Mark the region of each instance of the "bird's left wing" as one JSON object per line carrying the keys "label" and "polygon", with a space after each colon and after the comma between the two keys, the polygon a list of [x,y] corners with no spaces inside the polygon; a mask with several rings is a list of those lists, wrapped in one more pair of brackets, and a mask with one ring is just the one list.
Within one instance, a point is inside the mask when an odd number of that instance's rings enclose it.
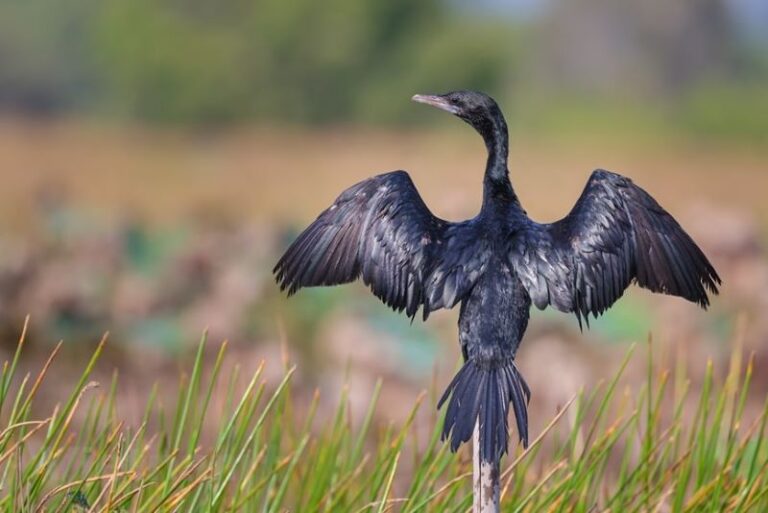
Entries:
{"label": "bird's left wing", "polygon": [[360,277],[378,298],[397,311],[405,310],[411,318],[423,304],[425,319],[432,310],[453,307],[471,287],[484,268],[486,252],[479,247],[482,243],[474,234],[474,222],[451,223],[435,217],[424,203],[408,174],[403,170],[383,174],[361,182],[349,188],[305,230],[287,250],[273,270],[280,287],[292,294],[302,287],[348,283]]}
{"label": "bird's left wing", "polygon": [[588,322],[588,314],[599,316],[612,305],[632,282],[653,291],[682,297],[705,308],[709,303],[707,292],[716,293],[720,278],[702,251],[671,215],[664,210],[648,193],[623,176],[598,169],[591,176],[581,196],[568,216],[555,223],[539,224],[531,221],[511,239],[510,256],[517,273],[535,305],[541,309],[549,305],[565,312],[574,312],[581,323],[582,318]]}

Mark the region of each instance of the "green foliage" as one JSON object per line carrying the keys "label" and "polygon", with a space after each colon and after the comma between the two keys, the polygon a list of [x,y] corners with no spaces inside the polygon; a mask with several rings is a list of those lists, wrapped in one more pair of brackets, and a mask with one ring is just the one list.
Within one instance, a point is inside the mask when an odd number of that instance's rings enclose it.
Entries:
{"label": "green foliage", "polygon": [[217,123],[256,118],[283,121],[319,122],[348,119],[400,120],[413,92],[470,86],[492,90],[500,84],[507,54],[503,30],[465,15],[463,19],[440,0],[371,0],[285,1],[279,0],[128,0],[56,2],[49,0],[10,1],[0,5],[0,56],[5,58],[0,75],[0,101],[23,101],[13,96],[38,94],[38,101],[56,107],[85,107],[153,121],[184,123]]}
{"label": "green foliage", "polygon": [[[718,48],[731,29],[721,0],[681,7],[681,15],[659,24],[665,4],[628,9],[617,4],[616,17],[595,15],[606,8],[593,3],[554,2],[539,20],[522,21],[502,16],[494,18],[470,2],[387,0],[144,0],[8,0],[0,3],[0,108],[17,107],[26,112],[84,111],[153,122],[195,125],[222,124],[255,120],[281,123],[373,122],[396,123],[425,118],[406,100],[414,93],[470,88],[486,90],[506,103],[507,111],[529,131],[585,131],[668,134],[676,131],[763,142],[767,134],[765,45],[750,45],[737,38],[722,52],[707,52],[701,41]],[[621,43],[628,34],[645,34],[654,44]],[[592,52],[593,37],[606,42],[609,52]],[[685,57],[690,55],[705,55],[703,62]]]}
{"label": "green foliage", "polygon": [[671,137],[682,135],[703,140],[717,140],[750,144],[764,144],[768,139],[768,89],[758,81],[751,85],[721,82],[700,84],[674,98],[660,99],[651,107],[645,99],[559,93],[545,90],[516,96],[516,116],[509,121],[512,126],[528,133],[560,135],[598,134],[607,141],[614,137],[621,139],[667,140]]}
{"label": "green foliage", "polygon": [[[463,512],[471,505],[471,466],[467,458],[451,454],[439,440],[439,418],[425,447],[413,447],[412,424],[419,401],[402,427],[375,427],[379,382],[361,426],[351,426],[345,393],[336,411],[322,426],[317,425],[318,394],[306,411],[299,411],[291,390],[292,367],[274,389],[264,386],[261,367],[239,388],[240,369],[224,369],[224,345],[211,366],[203,364],[205,341],[201,343],[189,377],[181,377],[175,408],[168,410],[154,391],[147,399],[142,423],[133,426],[120,419],[117,378],[104,391],[89,379],[103,347],[102,341],[64,403],[41,417],[35,413],[34,403],[47,385],[60,344],[36,377],[16,375],[24,337],[13,359],[4,366],[0,380],[0,456],[1,508],[10,511],[256,511],[387,511],[393,507],[404,512],[433,511]],[[730,511],[765,511],[768,506],[768,446],[764,443],[768,408],[752,413],[748,424],[745,412],[753,363],[743,366],[740,351],[736,350],[724,383],[717,379],[710,363],[699,392],[693,393],[682,365],[673,372],[655,370],[649,357],[647,384],[639,390],[621,390],[620,378],[632,355],[628,356],[613,380],[567,403],[525,452],[515,451],[505,462],[502,477],[503,511]],[[203,437],[203,425],[215,421],[215,435]]]}
{"label": "green foliage", "polygon": [[[209,21],[191,12],[181,2],[141,0],[131,1],[116,0],[104,3],[102,9],[94,19],[94,36],[100,70],[104,78],[111,104],[127,113],[150,120],[189,121],[214,121],[234,118],[241,112],[245,115],[250,89],[248,63],[245,59],[243,42],[229,26],[226,19]],[[223,6],[236,2],[221,2]]]}
{"label": "green foliage", "polygon": [[680,106],[682,123],[689,131],[706,136],[737,138],[762,143],[768,143],[768,90],[762,83],[744,84],[740,86],[724,83],[708,83],[700,86],[690,92]]}

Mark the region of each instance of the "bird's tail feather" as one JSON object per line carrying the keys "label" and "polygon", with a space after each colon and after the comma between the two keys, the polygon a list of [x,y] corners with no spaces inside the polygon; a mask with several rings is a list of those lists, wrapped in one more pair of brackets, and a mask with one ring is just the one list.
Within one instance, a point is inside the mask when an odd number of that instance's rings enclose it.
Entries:
{"label": "bird's tail feather", "polygon": [[508,441],[508,418],[509,404],[513,405],[519,438],[525,448],[528,444],[528,428],[527,405],[530,398],[530,390],[511,359],[501,362],[480,362],[470,359],[462,367],[447,388],[438,404],[438,409],[450,397],[443,427],[442,440],[450,439],[451,450],[456,451],[461,443],[468,441],[472,436],[476,422],[479,420],[480,443],[480,453],[482,461],[496,461],[507,451]]}

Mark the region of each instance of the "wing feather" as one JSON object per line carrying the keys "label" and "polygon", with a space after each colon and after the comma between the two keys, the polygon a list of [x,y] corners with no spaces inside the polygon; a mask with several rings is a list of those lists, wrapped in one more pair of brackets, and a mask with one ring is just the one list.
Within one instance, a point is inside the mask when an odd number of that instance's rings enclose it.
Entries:
{"label": "wing feather", "polygon": [[510,257],[534,304],[542,309],[550,305],[562,311],[575,313],[579,321],[588,322],[588,315],[599,316],[623,295],[624,290],[633,282],[652,291],[682,297],[705,308],[709,305],[708,293],[716,294],[721,281],[714,268],[701,250],[671,215],[664,210],[650,195],[626,177],[598,169],[591,176],[581,196],[568,216],[553,224],[539,224],[529,220],[526,227],[514,237],[510,247]]}
{"label": "wing feather", "polygon": [[376,176],[350,187],[303,232],[289,248],[274,268],[275,277],[281,288],[291,294],[304,287],[347,283],[360,278],[387,305],[412,317],[423,305],[424,317],[437,308],[452,308],[470,289],[484,269],[487,251],[481,238],[476,236],[477,227],[473,221],[450,223],[435,217],[427,208],[407,173],[402,170]]}

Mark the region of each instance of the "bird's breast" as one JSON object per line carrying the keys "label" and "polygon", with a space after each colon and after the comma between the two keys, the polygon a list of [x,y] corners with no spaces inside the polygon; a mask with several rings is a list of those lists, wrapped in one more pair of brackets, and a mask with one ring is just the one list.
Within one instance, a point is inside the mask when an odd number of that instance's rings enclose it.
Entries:
{"label": "bird's breast", "polygon": [[489,347],[512,358],[527,326],[531,301],[517,274],[504,258],[492,258],[485,272],[462,305],[459,322],[461,342],[471,354],[474,348],[484,347],[483,354],[488,354]]}

